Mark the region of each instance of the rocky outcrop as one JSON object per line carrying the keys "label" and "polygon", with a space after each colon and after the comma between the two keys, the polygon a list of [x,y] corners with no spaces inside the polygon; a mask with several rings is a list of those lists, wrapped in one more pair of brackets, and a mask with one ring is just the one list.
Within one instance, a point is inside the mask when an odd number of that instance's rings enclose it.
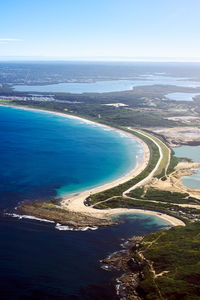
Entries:
{"label": "rocky outcrop", "polygon": [[102,260],[102,267],[106,270],[113,270],[123,271],[124,273],[122,276],[116,279],[116,292],[120,299],[140,300],[141,299],[137,291],[137,288],[142,277],[142,273],[141,262],[138,260],[136,255],[137,251],[140,247],[140,243],[144,237],[136,236],[128,240],[124,245],[126,249],[114,253],[108,257]]}
{"label": "rocky outcrop", "polygon": [[95,226],[106,226],[116,224],[118,223],[108,219],[101,219],[90,216],[86,214],[72,212],[66,209],[59,207],[59,206],[49,202],[40,202],[36,201],[38,202],[33,202],[25,203],[21,204],[18,208],[18,211],[21,213],[39,218],[57,222],[60,224],[65,225],[76,228],[76,227]]}

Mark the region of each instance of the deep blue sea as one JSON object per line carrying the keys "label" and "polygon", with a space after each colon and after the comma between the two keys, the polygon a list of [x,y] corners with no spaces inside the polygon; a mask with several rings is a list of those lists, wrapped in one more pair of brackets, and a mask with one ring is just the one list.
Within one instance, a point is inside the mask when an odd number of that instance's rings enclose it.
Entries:
{"label": "deep blue sea", "polygon": [[103,228],[93,231],[60,231],[55,228],[55,224],[28,219],[18,219],[4,214],[14,212],[16,205],[21,201],[28,199],[43,200],[95,186],[119,177],[121,173],[125,173],[136,164],[137,157],[142,155],[141,148],[138,142],[122,134],[108,128],[93,125],[77,120],[69,119],[56,115],[43,112],[30,111],[6,107],[0,107],[0,139],[1,143],[0,160],[0,238],[1,242],[0,253],[0,299],[6,300],[27,299],[115,299],[115,282],[111,279],[118,274],[101,269],[100,260],[112,252],[120,249],[120,244],[128,237],[158,230],[169,224],[159,218],[139,214],[123,216],[124,224]]}

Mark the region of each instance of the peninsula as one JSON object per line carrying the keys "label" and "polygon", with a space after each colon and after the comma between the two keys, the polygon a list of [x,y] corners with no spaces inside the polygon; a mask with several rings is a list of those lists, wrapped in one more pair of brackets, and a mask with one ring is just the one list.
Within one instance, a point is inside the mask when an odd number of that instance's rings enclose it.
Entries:
{"label": "peninsula", "polygon": [[[196,280],[200,277],[196,262],[185,267],[187,275],[181,268],[185,263],[190,251],[190,247],[185,247],[181,241],[181,237],[186,236],[189,229],[191,236],[187,235],[188,243],[198,243],[197,233],[199,224],[200,212],[200,190],[188,188],[182,184],[183,176],[193,174],[200,166],[200,162],[194,162],[186,157],[180,158],[176,157],[171,147],[179,145],[199,145],[198,127],[200,123],[198,101],[176,103],[172,101],[168,102],[158,97],[162,89],[161,87],[144,87],[142,92],[136,88],[132,91],[107,94],[91,95],[62,95],[54,94],[50,99],[30,98],[4,98],[0,101],[1,105],[13,106],[25,109],[37,109],[55,114],[59,114],[72,118],[81,118],[82,121],[112,127],[136,139],[141,143],[143,150],[143,157],[139,164],[129,173],[114,181],[83,192],[64,196],[61,200],[53,198],[48,201],[22,202],[17,209],[21,217],[31,216],[55,222],[56,229],[63,230],[84,230],[89,229],[94,230],[101,226],[107,226],[117,224],[117,219],[112,216],[128,213],[139,213],[156,216],[165,219],[173,228],[143,237],[131,239],[125,253],[105,259],[104,263],[109,266],[120,268],[125,272],[124,276],[117,279],[117,293],[122,296],[126,294],[128,298],[137,297],[132,299],[146,299],[146,293],[151,294],[159,299],[169,297],[170,292],[165,288],[167,284],[176,296],[180,297],[191,290],[194,295],[199,294],[195,289]],[[173,252],[173,247],[179,248],[182,254],[183,260],[177,260],[177,254]],[[178,275],[174,277],[174,269],[169,267],[175,259],[177,262]],[[165,264],[157,264],[164,256],[166,259]],[[186,278],[195,278],[194,284],[189,282]],[[180,292],[174,287],[180,282]],[[169,92],[172,87],[165,87],[165,93]],[[84,99],[85,103],[79,103]],[[114,105],[121,103],[125,105]],[[197,254],[196,261],[199,259]]]}
{"label": "peninsula", "polygon": [[109,0],[94,1],[88,0],[67,1],[9,0],[0,2],[1,13],[0,60],[0,236],[1,243],[0,252],[0,300],[30,299],[45,300],[200,300],[200,69],[200,41],[199,37],[200,19],[200,0],[187,1]]}
{"label": "peninsula", "polygon": [[[178,162],[171,150],[164,141],[149,132],[129,127],[121,128],[116,126],[116,130],[123,130],[124,133],[132,136],[139,140],[142,145],[144,154],[141,163],[133,170],[129,173],[115,181],[96,188],[73,195],[68,195],[60,202],[53,198],[50,202],[38,202],[24,203],[19,206],[19,211],[24,214],[46,219],[74,227],[95,226],[103,226],[113,224],[112,216],[116,214],[131,213],[139,212],[156,215],[170,222],[173,226],[178,225],[183,225],[190,220],[196,220],[199,216],[200,210],[199,199],[200,195],[196,192],[194,198],[194,191],[185,188],[185,193],[180,192],[180,188],[177,188],[177,184],[173,184],[173,178],[177,178],[178,171],[180,181],[183,169],[187,172],[192,168],[198,168],[200,164],[193,164],[188,162],[180,163],[176,166]],[[170,194],[170,200],[165,200],[167,194]],[[78,118],[75,116],[65,114],[67,117]],[[148,195],[153,191],[154,195],[148,198]],[[167,185],[170,180],[171,186]],[[157,193],[160,195],[158,200]],[[25,109],[34,109],[29,107]],[[60,112],[51,112],[55,114]]]}

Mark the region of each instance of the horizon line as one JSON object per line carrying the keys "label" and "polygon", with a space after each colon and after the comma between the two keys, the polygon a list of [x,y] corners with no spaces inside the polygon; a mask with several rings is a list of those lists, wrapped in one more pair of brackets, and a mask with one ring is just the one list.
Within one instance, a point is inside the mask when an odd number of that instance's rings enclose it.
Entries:
{"label": "horizon line", "polygon": [[200,57],[145,57],[147,56],[139,57],[125,57],[121,56],[115,57],[104,56],[86,57],[72,57],[40,56],[0,56],[0,62],[32,62],[86,62],[170,62],[175,62],[179,63],[184,62],[200,62]]}

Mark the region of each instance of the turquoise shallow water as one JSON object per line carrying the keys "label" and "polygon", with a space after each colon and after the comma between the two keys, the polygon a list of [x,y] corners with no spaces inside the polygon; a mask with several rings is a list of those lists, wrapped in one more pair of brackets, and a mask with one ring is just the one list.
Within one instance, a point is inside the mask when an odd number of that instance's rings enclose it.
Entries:
{"label": "turquoise shallow water", "polygon": [[[182,146],[180,147],[172,149],[174,150],[177,157],[186,157],[191,159],[195,162],[200,162],[200,146]],[[190,188],[200,189],[200,168],[196,173],[189,176],[184,176],[182,181],[184,185]]]}
{"label": "turquoise shallow water", "polygon": [[136,155],[142,155],[140,144],[134,140],[115,131],[97,126],[92,126],[81,121],[73,120],[46,113],[4,107],[0,107],[0,138],[1,142],[0,161],[0,238],[1,242],[0,253],[0,299],[6,300],[15,299],[44,299],[89,300],[116,299],[115,284],[113,277],[122,275],[115,272],[107,272],[101,268],[100,260],[116,250],[121,250],[120,244],[126,239],[134,235],[141,235],[162,229],[169,225],[166,221],[154,216],[139,214],[127,214],[119,216],[124,222],[118,226],[105,227],[94,231],[61,231],[56,229],[56,224],[24,218],[20,219],[11,217],[4,212],[16,212],[14,208],[19,202],[25,199],[47,199],[56,195],[56,191],[69,192],[101,183],[113,179],[129,169],[136,163]]}
{"label": "turquoise shallow water", "polygon": [[103,126],[88,123],[76,119],[68,118],[53,114],[42,112],[5,107],[0,107],[0,136],[1,142],[0,163],[0,189],[2,202],[6,205],[9,203],[9,199],[14,197],[17,201],[25,199],[43,199],[83,190],[100,185],[118,178],[129,171],[136,166],[137,161],[142,157],[143,150],[139,142],[122,133]]}

